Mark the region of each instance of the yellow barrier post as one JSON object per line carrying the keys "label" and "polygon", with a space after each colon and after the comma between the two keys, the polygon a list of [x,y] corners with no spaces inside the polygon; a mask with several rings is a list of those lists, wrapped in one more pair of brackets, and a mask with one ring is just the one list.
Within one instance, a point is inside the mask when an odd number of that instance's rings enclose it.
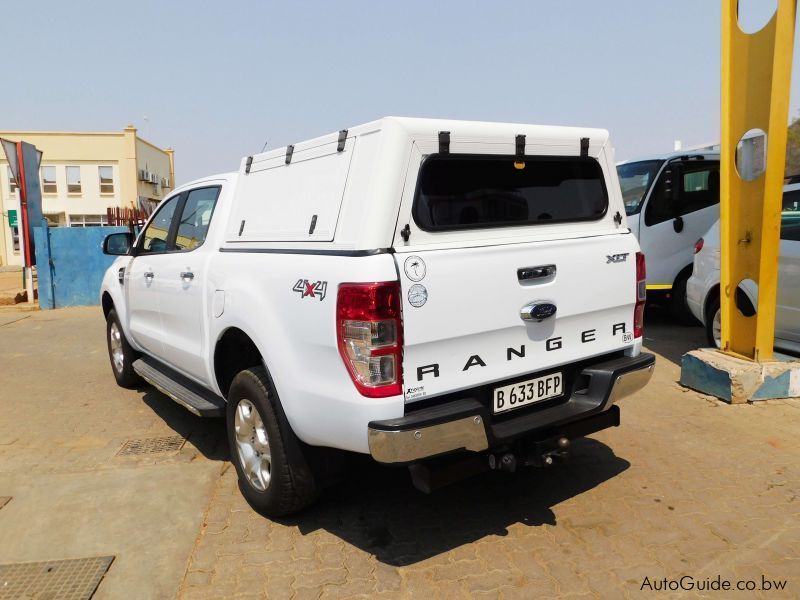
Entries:
{"label": "yellow barrier post", "polygon": [[[726,353],[760,362],[772,360],[774,339],[783,177],[786,148],[790,83],[796,8],[796,0],[779,0],[776,13],[764,28],[754,34],[746,34],[738,27],[738,0],[722,0],[721,203],[721,348]],[[751,180],[744,180],[736,168],[736,147],[746,132],[758,128],[766,132],[766,168],[765,173]],[[758,286],[758,300],[755,315],[747,317],[736,307],[736,287],[745,279],[752,279]]]}

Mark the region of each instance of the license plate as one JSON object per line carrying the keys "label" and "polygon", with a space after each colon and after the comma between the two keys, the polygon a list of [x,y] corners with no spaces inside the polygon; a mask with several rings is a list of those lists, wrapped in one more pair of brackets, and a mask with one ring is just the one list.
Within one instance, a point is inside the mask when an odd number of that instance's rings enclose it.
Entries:
{"label": "license plate", "polygon": [[525,406],[561,395],[563,388],[563,378],[561,373],[554,373],[549,375],[493,389],[493,413],[497,414]]}

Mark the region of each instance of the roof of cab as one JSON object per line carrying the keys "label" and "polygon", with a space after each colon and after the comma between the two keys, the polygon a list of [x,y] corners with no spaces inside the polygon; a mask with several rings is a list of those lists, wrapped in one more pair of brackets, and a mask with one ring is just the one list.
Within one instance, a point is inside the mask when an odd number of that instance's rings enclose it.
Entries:
{"label": "roof of cab", "polygon": [[229,181],[237,177],[238,173],[234,171],[230,172],[220,173],[200,178],[182,184],[172,190],[172,194],[179,192],[187,188],[195,187],[199,184],[208,183],[215,181]]}

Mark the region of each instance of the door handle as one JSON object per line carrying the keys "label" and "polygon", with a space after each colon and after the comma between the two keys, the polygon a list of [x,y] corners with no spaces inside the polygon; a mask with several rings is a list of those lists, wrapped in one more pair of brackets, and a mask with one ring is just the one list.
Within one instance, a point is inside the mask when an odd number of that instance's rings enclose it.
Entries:
{"label": "door handle", "polygon": [[520,268],[517,272],[519,282],[551,277],[556,274],[556,265],[544,265],[543,266]]}
{"label": "door handle", "polygon": [[145,272],[144,275],[145,279],[153,279],[154,277],[154,273],[151,271],[147,271],[149,272]]}
{"label": "door handle", "polygon": [[681,233],[684,227],[684,222],[682,218],[683,217],[677,216],[673,221],[673,228],[676,233]]}
{"label": "door handle", "polygon": [[194,273],[190,271],[185,271],[187,272],[181,272],[180,275],[181,279],[188,280],[193,280],[194,276]]}

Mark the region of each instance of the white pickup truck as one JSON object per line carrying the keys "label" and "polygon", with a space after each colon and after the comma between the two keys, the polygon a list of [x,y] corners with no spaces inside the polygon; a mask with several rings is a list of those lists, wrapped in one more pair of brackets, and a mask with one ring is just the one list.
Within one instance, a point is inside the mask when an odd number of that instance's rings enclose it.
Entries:
{"label": "white pickup truck", "polygon": [[379,463],[410,466],[414,483],[427,491],[462,474],[482,469],[551,464],[567,455],[570,440],[619,424],[618,400],[644,387],[653,372],[654,356],[641,352],[645,277],[644,259],[628,225],[606,130],[424,119],[387,118],[244,159],[238,172],[198,180],[176,189],[158,208],[136,239],[124,232],[107,236],[103,251],[119,257],[105,275],[101,292],[112,369],[120,386],[133,386],[144,379],[199,416],[226,416],[229,444],[243,494],[255,509],[269,516],[288,514],[310,503],[347,452],[369,454]]}

